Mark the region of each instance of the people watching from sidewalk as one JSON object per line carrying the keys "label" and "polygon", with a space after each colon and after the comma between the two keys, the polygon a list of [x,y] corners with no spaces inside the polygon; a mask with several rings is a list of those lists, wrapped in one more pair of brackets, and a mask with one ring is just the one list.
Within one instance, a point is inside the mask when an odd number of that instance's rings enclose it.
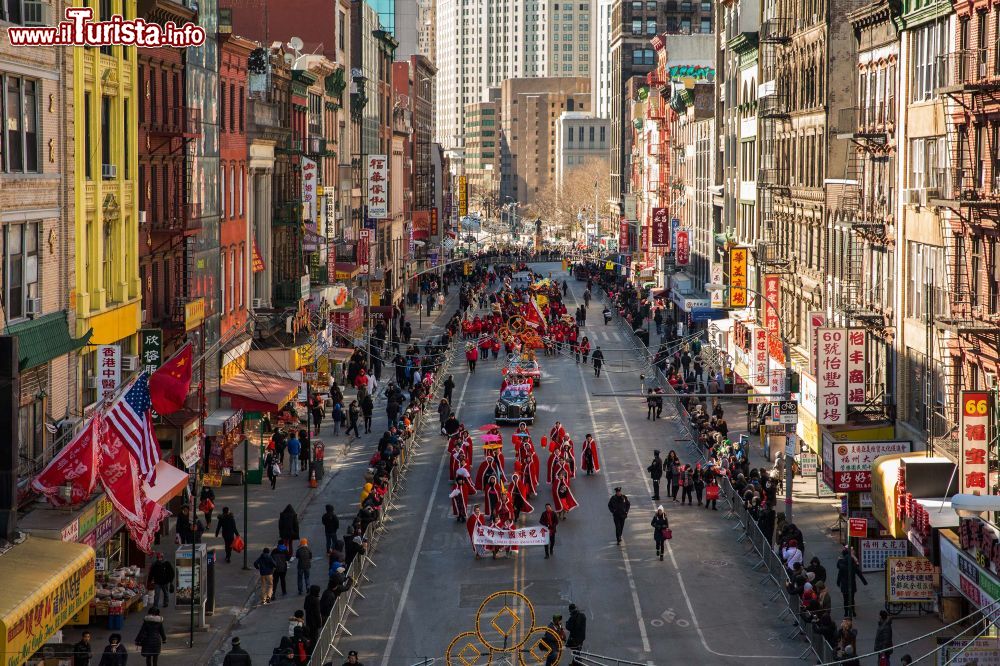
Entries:
{"label": "people watching from sidewalk", "polygon": [[169,595],[174,582],[175,571],[171,562],[165,560],[162,552],[157,552],[155,562],[151,565],[147,580],[147,587],[152,586],[153,592],[153,605],[158,607],[165,608],[169,607]]}
{"label": "people watching from sidewalk", "polygon": [[260,578],[260,597],[262,605],[266,605],[270,603],[273,597],[273,577],[275,565],[269,548],[264,548],[260,555],[254,563],[254,568],[258,571]]}
{"label": "people watching from sidewalk", "polygon": [[231,562],[231,557],[235,538],[239,536],[239,532],[237,528],[235,517],[230,511],[229,507],[223,507],[222,513],[219,517],[216,528],[215,535],[217,537],[221,534],[224,542],[225,558],[226,563]]}

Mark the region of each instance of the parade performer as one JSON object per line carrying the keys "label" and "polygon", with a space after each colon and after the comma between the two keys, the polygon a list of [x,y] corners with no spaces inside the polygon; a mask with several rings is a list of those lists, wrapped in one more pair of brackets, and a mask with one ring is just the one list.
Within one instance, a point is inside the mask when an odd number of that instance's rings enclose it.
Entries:
{"label": "parade performer", "polygon": [[597,443],[592,434],[588,433],[582,446],[582,456],[583,468],[587,476],[600,471],[600,465],[597,446]]}
{"label": "parade performer", "polygon": [[458,522],[464,522],[467,518],[467,503],[469,496],[475,493],[475,488],[471,486],[466,477],[459,475],[449,496],[451,500],[452,510],[453,514]]}
{"label": "parade performer", "polygon": [[540,463],[530,436],[521,436],[515,435],[517,438],[516,444],[517,448],[517,461],[521,466],[524,471],[524,480],[527,492],[532,496],[536,496],[539,479],[539,475]]}
{"label": "parade performer", "polygon": [[565,430],[560,421],[556,421],[549,434],[550,448],[561,445],[567,436],[566,430]]}
{"label": "parade performer", "polygon": [[561,447],[561,454],[562,462],[568,473],[570,479],[575,478],[577,465],[576,464],[575,452],[574,452],[571,440],[566,440]]}
{"label": "parade performer", "polygon": [[466,522],[467,528],[474,553],[477,560],[485,557],[488,551],[486,546],[482,545],[476,545],[474,542],[474,532],[477,527],[487,525],[487,521],[486,517],[482,512],[480,505],[476,504],[473,508],[473,514],[469,516]]}
{"label": "parade performer", "polygon": [[565,520],[568,513],[576,508],[579,505],[571,491],[567,475],[565,471],[560,471],[552,485],[552,492],[553,504],[556,510],[559,514],[561,520]]}
{"label": "parade performer", "polygon": [[465,453],[462,449],[456,449],[451,458],[449,464],[450,474],[450,478],[453,482],[457,478],[462,470],[465,470],[465,475],[471,476],[471,462],[466,458]]}
{"label": "parade performer", "polygon": [[547,473],[546,477],[547,483],[554,483],[558,472],[562,469],[562,449],[557,448],[551,451],[547,463]]}
{"label": "parade performer", "polygon": [[521,470],[519,469],[512,474],[509,494],[510,500],[510,504],[513,515],[513,520],[516,522],[521,513],[533,513],[533,507],[528,501],[527,487],[521,476]]}
{"label": "parade performer", "polygon": [[484,487],[484,480],[490,476],[493,476],[502,481],[506,482],[506,478],[502,456],[497,449],[486,448],[486,457],[479,467],[477,471],[475,484],[478,489]]}
{"label": "parade performer", "polygon": [[484,487],[484,507],[485,513],[489,516],[494,516],[499,509],[503,502],[502,496],[503,490],[502,486],[498,482],[497,477],[493,476],[488,476]]}

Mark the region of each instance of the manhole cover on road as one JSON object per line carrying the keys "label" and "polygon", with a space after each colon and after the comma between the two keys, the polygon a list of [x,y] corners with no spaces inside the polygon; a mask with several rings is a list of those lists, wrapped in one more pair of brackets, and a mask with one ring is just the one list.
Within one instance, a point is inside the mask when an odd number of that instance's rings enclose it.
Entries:
{"label": "manhole cover on road", "polygon": [[716,559],[711,559],[707,560],[703,560],[702,563],[703,565],[713,567],[725,567],[730,566],[730,562],[726,560]]}

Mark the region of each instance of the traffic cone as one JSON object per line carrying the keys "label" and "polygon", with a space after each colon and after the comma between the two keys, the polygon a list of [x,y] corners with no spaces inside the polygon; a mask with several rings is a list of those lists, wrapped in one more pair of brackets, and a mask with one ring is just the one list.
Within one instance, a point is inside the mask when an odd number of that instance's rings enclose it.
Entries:
{"label": "traffic cone", "polygon": [[315,469],[314,468],[310,470],[309,479],[309,488],[317,488],[318,485],[316,475]]}

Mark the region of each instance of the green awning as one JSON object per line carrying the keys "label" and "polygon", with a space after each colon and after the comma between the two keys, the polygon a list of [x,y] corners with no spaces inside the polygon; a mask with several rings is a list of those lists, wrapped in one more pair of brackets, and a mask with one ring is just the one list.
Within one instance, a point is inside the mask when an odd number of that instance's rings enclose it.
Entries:
{"label": "green awning", "polygon": [[17,336],[19,341],[19,366],[21,371],[39,366],[53,359],[88,345],[93,331],[88,331],[82,338],[74,339],[69,332],[67,311],[64,310],[7,326],[5,334]]}

